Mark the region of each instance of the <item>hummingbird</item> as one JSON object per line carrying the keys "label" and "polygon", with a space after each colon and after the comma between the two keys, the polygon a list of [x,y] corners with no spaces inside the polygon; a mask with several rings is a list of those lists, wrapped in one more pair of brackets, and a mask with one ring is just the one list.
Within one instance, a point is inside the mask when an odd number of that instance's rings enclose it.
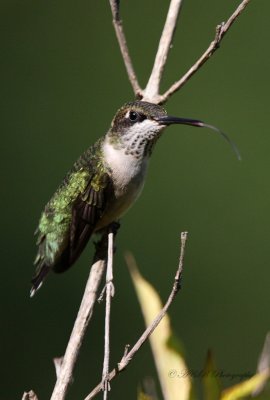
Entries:
{"label": "hummingbird", "polygon": [[162,106],[144,101],[133,101],[126,104],[119,109],[113,119],[110,127],[106,134],[84,152],[75,163],[62,182],[42,212],[36,232],[38,249],[34,264],[36,268],[35,274],[32,279],[31,298],[42,284],[48,273],[52,270],[57,273],[63,272],[73,265],[79,257],[94,233],[102,233],[112,222],[117,222],[136,200],[139,196],[143,188],[149,161],[154,145],[163,132],[165,128],[173,124],[180,124],[210,128],[220,133],[232,146],[240,159],[240,156],[236,147],[225,134],[215,127],[198,120],[169,116]]}

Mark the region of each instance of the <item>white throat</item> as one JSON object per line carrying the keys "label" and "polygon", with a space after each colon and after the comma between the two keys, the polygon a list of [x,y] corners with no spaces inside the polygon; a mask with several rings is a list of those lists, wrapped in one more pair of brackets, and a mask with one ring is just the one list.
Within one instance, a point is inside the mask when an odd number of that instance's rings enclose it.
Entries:
{"label": "white throat", "polygon": [[109,167],[110,173],[117,191],[124,192],[128,190],[130,185],[134,186],[141,190],[144,181],[148,163],[149,157],[146,156],[142,158],[138,159],[133,154],[127,153],[125,148],[117,148],[111,144],[107,138],[106,138],[103,146],[104,158],[107,165]]}

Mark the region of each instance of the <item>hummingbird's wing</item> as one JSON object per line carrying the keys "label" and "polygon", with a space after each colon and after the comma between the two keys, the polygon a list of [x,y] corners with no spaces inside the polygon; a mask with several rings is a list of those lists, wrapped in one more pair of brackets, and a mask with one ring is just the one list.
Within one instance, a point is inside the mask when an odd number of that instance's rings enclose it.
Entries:
{"label": "hummingbird's wing", "polygon": [[112,181],[108,174],[104,173],[101,175],[93,175],[84,192],[78,197],[74,203],[72,211],[72,218],[70,232],[69,255],[69,264],[65,269],[72,265],[78,258],[85,247],[96,227],[96,226],[102,217],[106,208],[108,201],[112,194]]}
{"label": "hummingbird's wing", "polygon": [[[66,270],[75,262],[82,252],[95,229],[106,208],[110,196],[112,192],[112,181],[108,174],[104,171],[100,172],[96,169],[90,173],[88,169],[80,168],[78,173],[83,177],[81,184],[75,187],[74,192],[78,193],[76,197],[71,197],[72,192],[70,188],[74,187],[75,182],[74,173],[67,176],[64,182],[59,188],[55,195],[47,205],[42,215],[37,232],[38,236],[38,253],[35,261],[36,269],[32,282],[33,286],[31,290],[31,295],[34,295],[36,291],[41,285],[48,272],[52,269],[56,272],[62,272]],[[78,181],[78,175],[75,180]]]}

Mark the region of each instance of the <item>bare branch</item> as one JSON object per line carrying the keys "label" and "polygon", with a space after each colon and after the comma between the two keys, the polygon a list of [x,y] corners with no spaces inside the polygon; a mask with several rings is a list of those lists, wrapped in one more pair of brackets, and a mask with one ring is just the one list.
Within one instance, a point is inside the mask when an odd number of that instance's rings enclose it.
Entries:
{"label": "bare branch", "polygon": [[110,327],[111,305],[111,300],[114,295],[113,276],[113,239],[114,235],[111,231],[108,236],[108,259],[107,263],[106,284],[106,302],[105,325],[105,332],[104,337],[105,335],[104,346],[104,357],[102,378],[103,384],[103,390],[104,392],[103,399],[107,400],[108,396],[108,391],[110,391],[110,386],[108,378],[109,369],[110,351]]}
{"label": "bare branch", "polygon": [[[181,232],[181,245],[179,263],[177,271],[175,277],[173,287],[166,303],[161,311],[157,316],[150,326],[145,330],[139,339],[132,348],[129,352],[125,352],[122,358],[117,367],[111,371],[108,375],[108,380],[110,381],[118,374],[124,369],[125,369],[137,352],[145,342],[158,325],[162,318],[163,318],[174,299],[178,292],[181,288],[181,281],[183,269],[183,265],[185,248],[187,237],[187,232]],[[84,400],[91,400],[102,390],[103,386],[103,382],[98,384]]]}
{"label": "bare branch", "polygon": [[58,373],[57,380],[50,400],[64,400],[69,386],[72,381],[73,370],[78,357],[79,353],[86,330],[92,315],[95,302],[96,302],[97,292],[105,267],[104,245],[107,249],[107,235],[104,235],[98,245],[95,256],[95,261],[91,268],[82,301],[78,313],[66,350],[62,363],[60,371]]}
{"label": "bare branch", "polygon": [[174,33],[176,28],[178,17],[182,4],[183,0],[171,0],[165,23],[162,34],[160,40],[153,68],[147,85],[143,93],[143,99],[154,102],[159,93],[160,82],[161,82],[163,71],[166,63],[169,50],[172,43]]}
{"label": "bare branch", "polygon": [[165,103],[171,95],[177,91],[198,71],[203,65],[214,53],[219,47],[220,43],[224,36],[230,28],[246,7],[251,0],[243,0],[241,3],[227,21],[217,26],[216,30],[216,34],[214,39],[211,43],[207,49],[203,54],[187,72],[183,77],[172,85],[164,94],[159,97],[159,103]]}
{"label": "bare branch", "polygon": [[137,78],[132,62],[129,52],[124,32],[121,19],[120,20],[119,0],[110,0],[110,4],[113,18],[113,23],[118,42],[122,56],[130,82],[132,86],[134,93],[136,97],[141,97],[141,89],[139,84]]}

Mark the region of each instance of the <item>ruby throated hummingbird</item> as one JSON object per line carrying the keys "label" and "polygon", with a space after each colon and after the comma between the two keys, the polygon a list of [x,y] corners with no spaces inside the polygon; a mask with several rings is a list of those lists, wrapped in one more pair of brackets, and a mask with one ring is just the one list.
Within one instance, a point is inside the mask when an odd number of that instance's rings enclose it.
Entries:
{"label": "ruby throated hummingbird", "polygon": [[93,233],[101,232],[113,222],[118,220],[136,200],[140,194],[143,187],[149,159],[155,143],[167,126],[174,124],[183,124],[213,129],[219,132],[232,146],[239,157],[239,154],[235,146],[226,135],[213,126],[205,124],[201,121],[169,116],[161,106],[141,101],[135,101],[126,104],[118,110],[107,133],[102,137],[78,159],[46,206],[41,216],[37,232],[38,238],[37,242],[38,252],[35,261],[36,271],[32,281],[31,297],[38,290],[49,271],[62,272],[69,268],[79,257]]}

